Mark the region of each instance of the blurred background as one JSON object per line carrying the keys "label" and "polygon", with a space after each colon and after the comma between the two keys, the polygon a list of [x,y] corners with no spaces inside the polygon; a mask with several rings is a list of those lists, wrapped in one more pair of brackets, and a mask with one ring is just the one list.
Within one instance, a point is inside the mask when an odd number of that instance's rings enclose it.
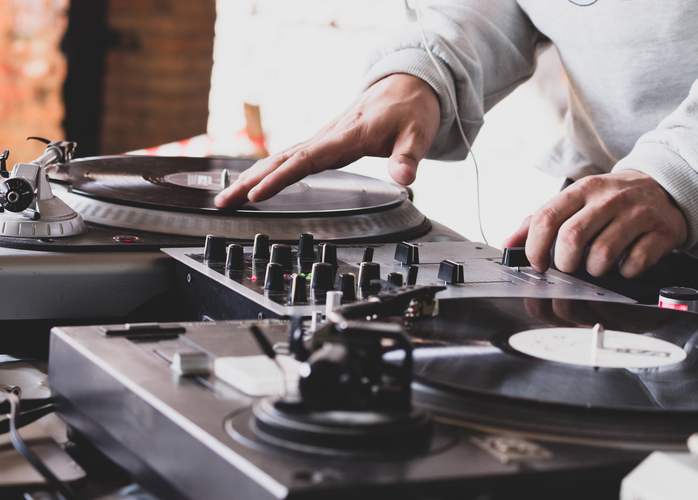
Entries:
{"label": "blurred background", "polygon": [[[26,136],[40,136],[54,140],[66,138],[78,142],[77,156],[111,155],[135,151],[171,155],[219,154],[252,156],[277,151],[308,138],[344,109],[361,92],[366,63],[374,47],[407,19],[403,0],[0,0],[0,150],[10,149],[9,165],[38,158],[44,147]],[[541,56],[538,73],[491,111],[473,149],[480,169],[481,212],[484,231],[490,245],[497,246],[520,225],[521,220],[557,192],[562,182],[538,171],[535,167],[563,132],[563,117],[566,107],[565,82],[556,52],[550,50]],[[474,166],[471,158],[462,162],[423,161],[413,189],[417,207],[428,216],[477,241],[483,241],[478,227]],[[347,168],[351,171],[388,180],[384,159],[366,158]]]}

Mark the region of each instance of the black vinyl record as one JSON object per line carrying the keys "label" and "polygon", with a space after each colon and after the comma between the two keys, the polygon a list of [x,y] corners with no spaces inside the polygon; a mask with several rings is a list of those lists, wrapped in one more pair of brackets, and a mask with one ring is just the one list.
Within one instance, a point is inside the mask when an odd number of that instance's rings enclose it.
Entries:
{"label": "black vinyl record", "polygon": [[[653,307],[616,303],[558,299],[512,298],[491,299],[448,299],[439,301],[439,316],[417,321],[410,330],[415,346],[415,379],[426,385],[461,394],[481,394],[509,400],[553,404],[588,409],[652,412],[698,412],[698,373],[695,344],[698,339],[698,315]],[[631,340],[659,343],[659,349],[641,351],[611,343],[599,352],[649,359],[651,365],[653,356],[659,366],[641,367],[607,367],[589,366],[546,359],[517,350],[511,346],[513,337],[521,332],[535,332],[543,354],[570,347],[585,356],[592,348],[592,327],[599,323],[608,331],[618,331]],[[579,332],[584,338],[584,345],[565,346],[560,333],[567,331]],[[678,361],[669,363],[666,357],[670,351],[678,354]]]}
{"label": "black vinyl record", "polygon": [[[219,211],[212,201],[224,184],[229,186],[241,173],[255,163],[251,160],[220,157],[164,157],[124,155],[78,159],[52,173],[52,179],[70,183],[76,193],[101,200],[140,207],[195,212]],[[291,214],[341,214],[357,212],[368,212],[396,206],[407,199],[407,190],[379,180],[339,171],[328,171],[310,176],[286,188],[271,199],[256,203],[249,202],[237,209],[237,213]]]}

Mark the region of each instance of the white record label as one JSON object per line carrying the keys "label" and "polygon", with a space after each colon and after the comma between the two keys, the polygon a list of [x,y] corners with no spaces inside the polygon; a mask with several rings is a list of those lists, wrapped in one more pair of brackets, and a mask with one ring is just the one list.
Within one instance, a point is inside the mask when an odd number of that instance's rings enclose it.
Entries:
{"label": "white record label", "polygon": [[652,368],[677,364],[686,359],[686,352],[679,346],[653,337],[612,330],[601,331],[600,335],[591,328],[547,328],[529,330],[514,334],[509,339],[510,346],[520,352],[541,359],[570,364],[595,367],[618,368]]}

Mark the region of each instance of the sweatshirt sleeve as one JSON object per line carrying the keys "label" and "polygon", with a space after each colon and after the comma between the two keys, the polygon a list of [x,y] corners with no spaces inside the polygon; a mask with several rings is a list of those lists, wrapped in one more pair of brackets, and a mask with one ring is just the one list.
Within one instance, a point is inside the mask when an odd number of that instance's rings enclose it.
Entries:
{"label": "sweatshirt sleeve", "polygon": [[698,80],[692,86],[688,96],[677,109],[659,123],[656,129],[650,131],[641,136],[628,156],[622,159],[614,166],[613,171],[632,169],[645,173],[655,179],[673,198],[685,217],[688,228],[688,237],[686,242],[679,250],[698,257]]}
{"label": "sweatshirt sleeve", "polygon": [[455,97],[462,126],[471,144],[482,125],[484,114],[492,107],[532,75],[535,69],[537,47],[549,42],[534,26],[515,0],[474,0],[442,1],[422,2],[421,13],[426,39],[447,81],[443,82],[422,44],[419,24],[415,21],[406,24],[400,32],[380,46],[372,58],[366,80],[366,87],[391,74],[406,73],[419,77],[429,83],[438,95],[441,115],[440,129],[427,157],[442,160],[458,160],[467,157],[467,151],[458,132],[455,112],[448,95],[449,88]]}

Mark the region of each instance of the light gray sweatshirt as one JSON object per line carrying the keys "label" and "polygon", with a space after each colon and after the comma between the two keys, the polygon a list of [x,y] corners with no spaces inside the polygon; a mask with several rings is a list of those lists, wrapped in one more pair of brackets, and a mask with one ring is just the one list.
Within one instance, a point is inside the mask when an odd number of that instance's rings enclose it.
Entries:
{"label": "light gray sweatshirt", "polygon": [[[676,201],[688,223],[688,240],[681,249],[698,257],[698,0],[421,0],[421,11],[427,40],[457,98],[459,117],[469,139],[474,140],[488,110],[531,76],[535,69],[537,53],[552,41],[557,48],[569,80],[569,112],[566,118],[568,134],[553,150],[542,168],[554,175],[577,179],[586,175],[629,169],[641,171],[653,177]],[[452,160],[464,158],[467,154],[455,124],[456,116],[445,86],[422,46],[418,24],[413,22],[379,48],[367,76],[367,86],[390,73],[408,73],[424,79],[436,90],[441,106],[440,129],[429,154],[430,158]]]}

